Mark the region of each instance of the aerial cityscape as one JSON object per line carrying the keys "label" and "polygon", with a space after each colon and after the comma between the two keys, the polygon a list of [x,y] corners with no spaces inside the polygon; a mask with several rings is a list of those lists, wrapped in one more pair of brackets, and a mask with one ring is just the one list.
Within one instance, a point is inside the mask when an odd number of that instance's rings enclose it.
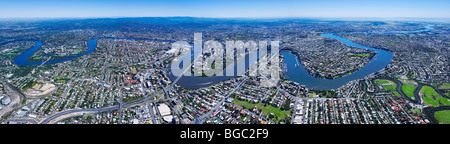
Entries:
{"label": "aerial cityscape", "polygon": [[[0,14],[0,124],[7,124],[450,124],[450,68],[449,64],[450,34],[450,19],[438,15],[425,18],[421,15],[416,18],[359,18],[365,16],[353,15],[351,19],[333,15],[326,17],[320,15],[292,16],[239,16],[238,11],[225,17],[217,15],[218,11],[212,9],[210,15],[200,15],[196,13],[141,16],[117,15],[108,16],[98,15],[77,17],[67,13],[44,15],[50,13],[44,10],[28,18],[25,12],[14,15]],[[416,17],[407,15],[395,15],[392,17]]]}

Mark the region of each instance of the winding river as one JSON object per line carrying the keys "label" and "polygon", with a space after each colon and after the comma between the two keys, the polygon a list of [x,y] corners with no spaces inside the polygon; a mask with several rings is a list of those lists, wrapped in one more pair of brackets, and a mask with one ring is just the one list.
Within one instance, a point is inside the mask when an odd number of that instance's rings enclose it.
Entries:
{"label": "winding river", "polygon": [[[97,40],[102,39],[112,39],[131,40],[140,40],[153,41],[170,42],[174,42],[172,41],[154,39],[150,39],[130,38],[122,38],[104,37],[100,37],[98,38],[91,39],[87,41],[88,50],[83,53],[69,57],[64,58],[62,59],[50,60],[45,63],[46,64],[52,64],[66,61],[71,60],[90,53],[95,51],[97,44]],[[43,44],[41,41],[33,40],[29,40],[27,41],[32,41],[36,43],[36,45],[31,48],[14,59],[14,63],[18,65],[28,66],[31,65],[40,65],[45,62],[44,61],[38,62],[31,62],[27,61],[27,58],[31,56],[34,52],[40,48]]]}
{"label": "winding river", "polygon": [[[280,54],[284,56],[283,66],[285,67],[283,70],[286,77],[290,80],[298,83],[312,89],[326,90],[335,89],[340,87],[351,81],[363,78],[366,76],[381,70],[389,64],[393,57],[393,55],[389,52],[381,49],[377,49],[357,44],[345,38],[334,35],[334,33],[325,33],[320,36],[336,39],[348,46],[353,47],[374,51],[377,53],[374,57],[369,63],[359,70],[349,75],[342,77],[334,79],[326,79],[316,78],[310,75],[299,61],[299,58],[295,55],[289,52],[281,52]],[[340,32],[343,33],[376,33],[380,34],[397,33],[415,33],[424,32],[432,30],[431,25],[427,25],[425,29],[413,31],[401,31],[379,32]]]}
{"label": "winding river", "polygon": [[[372,61],[371,61],[365,66],[359,70],[349,75],[334,79],[326,79],[316,78],[310,75],[299,61],[299,58],[295,55],[289,52],[280,52],[280,54],[284,56],[283,69],[285,76],[290,80],[298,83],[312,89],[317,89],[324,90],[335,89],[340,87],[351,81],[363,78],[384,68],[389,64],[393,57],[391,53],[381,49],[377,49],[357,44],[345,38],[334,35],[334,33],[327,33],[320,36],[336,39],[340,41],[347,46],[365,49],[377,52]],[[202,77],[189,76],[185,76],[178,81],[178,85],[187,88],[197,88],[209,86],[234,77],[230,76]],[[68,61],[95,51],[98,39],[116,39],[139,40],[146,40],[170,42],[175,42],[166,40],[146,39],[120,38],[101,37],[88,40],[87,44],[89,49],[86,52],[73,56],[62,59],[52,60],[47,61],[45,64],[50,64]],[[41,41],[33,40],[25,40],[28,41],[32,41],[37,44],[14,59],[14,63],[18,65],[40,65],[45,62],[28,62],[27,59],[30,56],[43,45]],[[377,33],[381,34],[394,33],[415,33],[424,32],[432,30],[431,25],[427,25],[425,29],[413,31],[401,31],[379,32],[340,32],[343,33]],[[248,68],[249,58],[253,60],[254,56],[247,56],[244,61],[243,59],[237,62],[237,65],[245,63],[245,68]],[[169,70],[169,76],[172,80],[176,78]],[[235,74],[240,73],[235,71]]]}

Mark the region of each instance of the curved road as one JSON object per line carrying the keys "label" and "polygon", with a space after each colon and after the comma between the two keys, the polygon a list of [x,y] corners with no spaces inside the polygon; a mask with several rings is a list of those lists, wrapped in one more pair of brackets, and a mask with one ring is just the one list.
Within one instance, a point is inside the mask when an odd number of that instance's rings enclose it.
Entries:
{"label": "curved road", "polygon": [[19,90],[8,82],[4,80],[0,81],[2,82],[5,89],[5,91],[11,100],[11,102],[7,105],[3,107],[0,111],[0,117],[2,117],[22,107],[22,102],[25,98],[25,95]]}
{"label": "curved road", "polygon": [[[94,114],[96,113],[109,111],[116,110],[120,108],[120,105],[116,105],[114,106],[97,109],[74,109],[61,112],[51,115],[46,118],[40,122],[38,123],[43,124],[45,124],[55,122],[57,122],[53,120],[57,120],[59,118],[67,119],[67,118],[79,116],[86,114]],[[166,91],[171,89],[184,75],[184,73],[188,71],[192,64],[192,62],[172,83],[169,87],[165,88],[163,88],[159,91],[150,96],[140,100],[133,102],[127,103],[122,105],[122,107],[129,107],[143,103],[147,102],[151,98],[156,96]],[[201,56],[199,54],[199,56],[197,58]]]}
{"label": "curved road", "polygon": [[[97,109],[76,109],[68,110],[54,114],[49,116],[45,119],[40,122],[41,123],[49,123],[60,118],[65,118],[77,116],[86,114],[91,114],[100,112],[109,111],[115,110],[120,108],[120,105],[116,105],[114,106]],[[191,67],[192,63],[188,66],[187,66],[183,73],[178,76],[168,88],[164,89],[164,88],[161,90],[155,93],[151,96],[145,98],[138,101],[127,103],[121,106],[123,107],[127,107],[143,103],[147,101],[151,98],[164,92],[171,89],[181,78],[187,70]],[[403,96],[404,95],[402,91],[401,90],[401,82],[398,86],[397,88],[398,90],[400,85],[400,89],[399,94],[400,92]],[[214,110],[218,108],[217,104],[214,108]],[[202,118],[206,116],[209,116],[207,115],[203,115]],[[227,96],[231,94],[233,92],[230,92]],[[225,100],[225,96],[222,101]],[[208,112],[208,113],[212,112],[212,110]],[[71,114],[75,114],[76,115],[71,115]],[[84,55],[85,53],[81,54]],[[418,98],[418,96],[415,97]],[[416,96],[416,91],[415,94]]]}

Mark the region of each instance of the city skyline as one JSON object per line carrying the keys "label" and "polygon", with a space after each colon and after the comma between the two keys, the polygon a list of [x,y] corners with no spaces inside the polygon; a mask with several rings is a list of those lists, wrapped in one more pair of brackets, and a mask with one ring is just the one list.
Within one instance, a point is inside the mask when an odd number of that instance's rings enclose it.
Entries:
{"label": "city skyline", "polygon": [[235,0],[227,1],[208,1],[204,0],[188,1],[173,0],[165,1],[156,1],[152,0],[148,1],[137,0],[125,1],[118,0],[106,1],[102,0],[88,1],[84,0],[74,1],[61,1],[47,0],[39,1],[20,0],[3,2],[0,12],[0,18],[84,18],[107,17],[171,17],[176,16],[199,17],[230,18],[267,18],[290,17],[332,18],[396,18],[400,17],[409,18],[450,18],[450,10],[446,8],[450,3],[449,1],[441,0],[431,0],[427,1],[419,0],[408,0],[389,1],[385,0],[375,1],[357,1],[353,0],[335,1],[328,0],[310,1],[306,0],[294,1],[289,0],[281,1],[264,0],[260,1],[250,0],[239,1]]}

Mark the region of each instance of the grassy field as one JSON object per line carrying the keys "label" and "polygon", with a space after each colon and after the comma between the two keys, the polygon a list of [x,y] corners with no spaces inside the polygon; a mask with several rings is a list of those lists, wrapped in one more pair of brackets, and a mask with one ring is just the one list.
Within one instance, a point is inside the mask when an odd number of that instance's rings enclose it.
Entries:
{"label": "grassy field", "polygon": [[388,84],[390,83],[386,80],[380,80],[378,79],[374,81],[379,85]]}
{"label": "grassy field", "polygon": [[397,86],[396,84],[392,85],[384,85],[385,88],[390,91],[394,91]]}
{"label": "grassy field", "polygon": [[386,90],[391,91],[395,91],[395,90],[397,86],[397,84],[391,81],[387,80],[381,80],[377,79],[376,81],[375,79],[375,83],[379,84],[377,85],[382,85],[384,86]]}
{"label": "grassy field", "polygon": [[72,56],[73,55],[79,54],[83,51],[79,49],[75,50],[72,52]]}
{"label": "grassy field", "polygon": [[238,105],[250,110],[251,110],[256,106],[257,109],[261,110],[262,113],[264,113],[264,115],[270,115],[270,113],[272,113],[279,118],[275,119],[277,120],[272,120],[278,123],[279,122],[285,119],[291,112],[291,110],[287,111],[284,111],[278,108],[270,106],[271,105],[263,106],[263,103],[261,103],[255,104],[244,101],[242,101],[235,99],[232,103],[236,105]]}
{"label": "grassy field", "polygon": [[370,54],[368,53],[355,53],[357,54],[353,53],[347,53],[348,56],[352,56],[363,57],[370,57]]}
{"label": "grassy field", "polygon": [[450,83],[444,83],[438,88],[441,89],[450,89]]}
{"label": "grassy field", "polygon": [[444,105],[450,105],[450,100],[443,97],[439,97],[435,99],[437,100]]}
{"label": "grassy field", "polygon": [[414,98],[414,91],[416,87],[412,85],[405,84],[403,85],[402,86],[402,90],[406,96],[413,98]]}
{"label": "grassy field", "polygon": [[308,93],[308,95],[310,98],[317,97],[319,97],[315,94],[317,93]]}
{"label": "grassy field", "polygon": [[421,114],[421,110],[418,108],[415,108],[411,109],[411,113],[412,112],[416,114]]}
{"label": "grassy field", "polygon": [[427,86],[423,86],[419,93],[424,94],[428,97],[435,96],[439,96],[439,94],[431,87]]}
{"label": "grassy field", "polygon": [[393,92],[395,96],[400,97],[402,96],[396,91],[395,91]]}
{"label": "grassy field", "polygon": [[424,97],[423,100],[425,103],[430,104],[434,106],[439,106],[439,102],[436,100],[432,98],[428,97]]}
{"label": "grassy field", "polygon": [[363,57],[369,57],[371,55],[369,54],[355,54],[356,56]]}
{"label": "grassy field", "polygon": [[268,114],[272,113],[277,116],[279,121],[282,120],[284,120],[286,116],[290,114],[290,111],[285,111],[281,110],[278,108],[273,107],[269,105],[268,105],[264,107],[262,106],[260,107],[263,113],[265,113],[265,115],[270,115]]}
{"label": "grassy field", "polygon": [[235,99],[232,103],[236,105],[238,105],[243,107],[249,110],[251,110],[257,105],[255,104],[244,101],[242,101]]}
{"label": "grassy field", "polygon": [[422,99],[428,104],[430,104],[434,106],[439,106],[441,102],[442,105],[450,105],[450,100],[445,98],[441,96],[431,87],[427,86],[423,86],[419,93],[422,95],[424,95],[426,96]]}
{"label": "grassy field", "polygon": [[439,122],[440,123],[446,124],[450,124],[450,110],[443,110],[445,111],[439,111],[434,113],[435,117]]}

